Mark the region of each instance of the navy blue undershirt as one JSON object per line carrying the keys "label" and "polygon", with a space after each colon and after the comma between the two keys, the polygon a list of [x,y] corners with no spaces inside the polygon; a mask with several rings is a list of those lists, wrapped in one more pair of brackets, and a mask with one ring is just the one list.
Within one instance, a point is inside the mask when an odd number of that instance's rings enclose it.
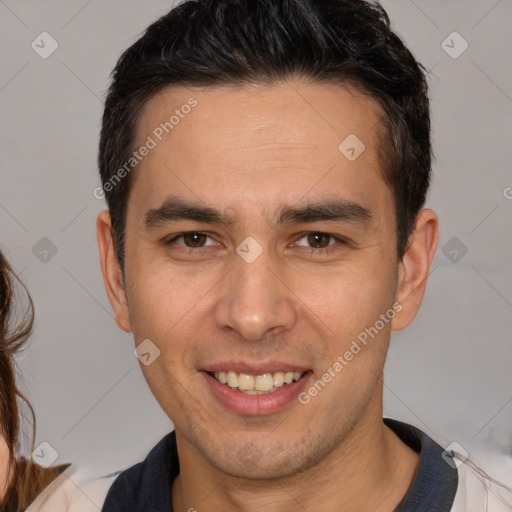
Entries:
{"label": "navy blue undershirt", "polygon": [[[179,473],[179,465],[175,433],[169,433],[153,448],[144,461],[133,466],[120,474],[111,486],[101,512],[172,512],[171,490],[173,481]],[[405,443],[420,455],[419,464],[409,490],[394,512],[447,512],[451,510],[458,483],[457,471],[442,458],[443,448],[420,430],[412,426],[392,419],[384,418],[384,423]]]}

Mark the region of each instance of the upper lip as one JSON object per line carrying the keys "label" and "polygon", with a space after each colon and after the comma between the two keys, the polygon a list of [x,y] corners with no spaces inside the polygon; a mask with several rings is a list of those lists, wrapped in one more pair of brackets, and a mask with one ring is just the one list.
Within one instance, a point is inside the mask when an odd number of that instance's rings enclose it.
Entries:
{"label": "upper lip", "polygon": [[303,373],[309,371],[310,368],[299,365],[281,362],[256,363],[242,362],[238,361],[228,362],[223,361],[223,362],[209,364],[203,368],[203,371],[211,373],[222,371],[226,372],[230,371],[234,371],[238,373],[242,373],[256,375],[261,375],[267,373],[275,373],[280,371],[287,372],[299,372]]}

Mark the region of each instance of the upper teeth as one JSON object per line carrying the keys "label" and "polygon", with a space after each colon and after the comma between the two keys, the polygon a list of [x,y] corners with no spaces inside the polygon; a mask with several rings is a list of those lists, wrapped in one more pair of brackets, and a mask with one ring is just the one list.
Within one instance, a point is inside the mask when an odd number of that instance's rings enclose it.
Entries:
{"label": "upper teeth", "polygon": [[215,373],[215,378],[222,383],[227,385],[232,388],[239,388],[240,391],[269,391],[277,389],[285,384],[289,384],[300,379],[303,373],[299,372],[285,372],[267,373],[260,375],[254,375],[232,371],[225,372],[221,371]]}

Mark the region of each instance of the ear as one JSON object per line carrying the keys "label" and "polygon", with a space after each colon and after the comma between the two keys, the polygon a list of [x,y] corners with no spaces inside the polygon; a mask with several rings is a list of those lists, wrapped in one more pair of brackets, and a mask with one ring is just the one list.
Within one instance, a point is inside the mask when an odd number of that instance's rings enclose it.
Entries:
{"label": "ear", "polygon": [[115,315],[117,324],[123,331],[132,332],[128,305],[125,289],[122,280],[122,275],[120,265],[116,255],[112,230],[111,219],[108,210],[104,210],[98,215],[96,225],[101,266],[104,283],[109,300],[113,308]]}
{"label": "ear", "polygon": [[401,305],[401,309],[397,308],[397,313],[392,323],[392,330],[397,331],[405,328],[412,322],[418,311],[422,302],[425,291],[430,268],[438,243],[438,221],[436,213],[429,209],[423,209],[417,214],[415,229],[410,238],[407,249],[399,264],[398,271],[398,284],[395,301]]}

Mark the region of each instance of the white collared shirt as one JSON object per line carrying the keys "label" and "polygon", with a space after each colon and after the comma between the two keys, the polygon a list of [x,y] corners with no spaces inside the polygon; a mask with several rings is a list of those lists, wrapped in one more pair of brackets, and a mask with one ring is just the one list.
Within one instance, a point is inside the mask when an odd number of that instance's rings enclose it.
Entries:
{"label": "white collared shirt", "polygon": [[28,508],[25,512],[97,512],[101,509],[109,488],[119,473],[108,475],[98,478],[98,473],[92,470],[78,469],[70,466],[49,485],[36,499]]}

